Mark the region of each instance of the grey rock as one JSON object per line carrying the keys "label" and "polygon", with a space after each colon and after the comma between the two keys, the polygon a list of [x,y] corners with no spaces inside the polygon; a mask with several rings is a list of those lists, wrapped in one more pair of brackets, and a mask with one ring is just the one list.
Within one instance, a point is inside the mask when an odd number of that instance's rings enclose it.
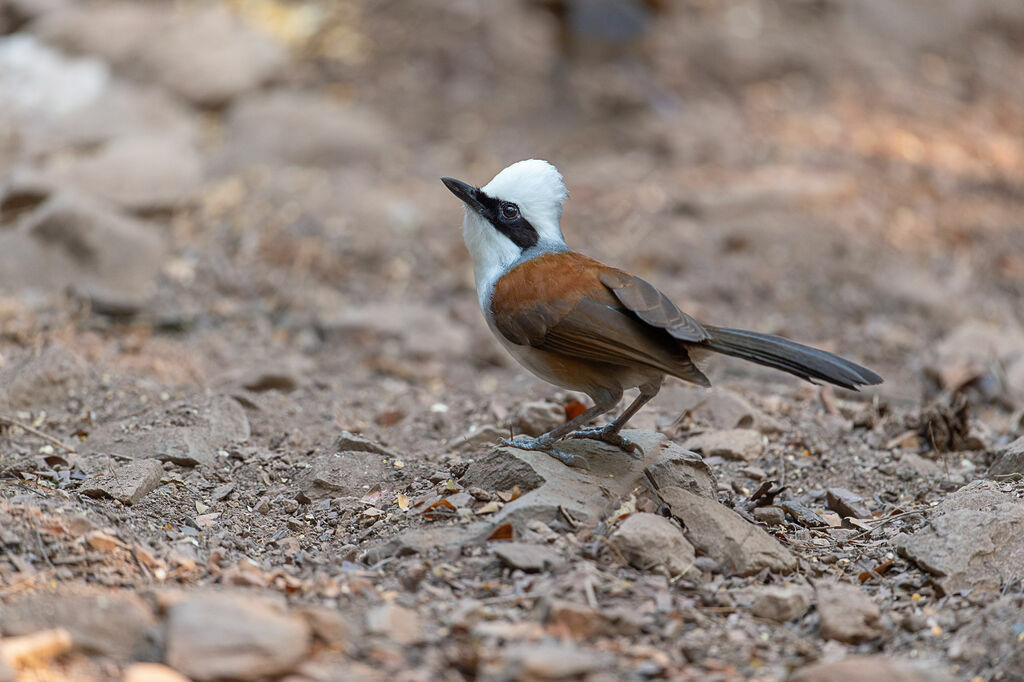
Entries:
{"label": "grey rock", "polygon": [[365,452],[377,454],[389,458],[396,458],[397,454],[379,444],[359,435],[346,431],[342,431],[339,435],[334,438],[332,442],[331,449],[336,452],[348,451],[351,452]]}
{"label": "grey rock", "polygon": [[197,198],[202,182],[202,162],[191,142],[171,136],[155,135],[119,137],[102,146],[97,152],[70,160],[64,159],[46,173],[59,183],[68,185],[110,201],[130,210],[164,210],[186,206]]}
{"label": "grey rock", "polygon": [[1000,448],[996,452],[996,458],[992,465],[987,472],[988,477],[993,478],[1024,473],[1024,437],[1022,437]]}
{"label": "grey rock", "polygon": [[871,518],[871,514],[865,505],[862,497],[851,491],[844,488],[835,488],[829,488],[826,492],[826,501],[829,508],[844,517],[852,517],[862,519]]}
{"label": "grey rock", "polygon": [[770,526],[781,525],[785,524],[785,511],[780,507],[774,506],[757,507],[751,512],[755,519]]}
{"label": "grey rock", "polygon": [[695,554],[693,546],[686,540],[678,527],[664,517],[648,513],[635,513],[625,519],[609,540],[636,569],[645,570],[661,567],[672,577],[681,576],[694,567]]}
{"label": "grey rock", "polygon": [[159,461],[152,459],[146,459],[129,462],[118,466],[108,474],[99,476],[84,483],[81,490],[82,494],[95,497],[110,497],[128,505],[136,503],[159,486],[163,473],[163,468]]}
{"label": "grey rock", "polygon": [[660,400],[672,405],[674,410],[686,411],[697,423],[706,423],[717,429],[754,429],[764,433],[779,433],[785,428],[775,419],[756,407],[736,392],[720,387],[713,387],[709,389],[696,389],[684,386],[664,388]]}
{"label": "grey rock", "polygon": [[196,144],[198,136],[197,117],[165,91],[156,87],[112,81],[96,99],[54,118],[38,128],[29,128],[26,144],[32,156],[42,156],[70,150],[101,146],[119,138],[148,138],[159,137],[165,140],[179,141],[183,144]]}
{"label": "grey rock", "polygon": [[146,48],[137,54],[138,62],[129,69],[143,78],[153,78],[188,101],[201,106],[220,106],[249,91],[254,90],[278,76],[288,61],[283,47],[249,28],[235,15],[220,8],[204,8],[176,14],[165,31],[152,38]]}
{"label": "grey rock", "polygon": [[815,586],[820,632],[824,638],[851,644],[859,643],[881,635],[879,609],[870,596],[854,585],[843,583],[832,583],[821,581]]}
{"label": "grey rock", "polygon": [[493,550],[496,556],[505,564],[513,568],[529,572],[539,572],[558,568],[565,564],[565,559],[554,549],[549,546],[516,542],[503,542],[493,544]]}
{"label": "grey rock", "polygon": [[360,628],[341,612],[335,609],[316,605],[305,605],[296,609],[296,613],[306,619],[309,624],[315,638],[335,650],[346,650],[360,633]]}
{"label": "grey rock", "polygon": [[544,401],[534,401],[522,404],[517,410],[513,420],[516,434],[524,434],[531,437],[539,436],[566,422],[565,410],[559,405]]}
{"label": "grey rock", "polygon": [[158,626],[155,618],[146,604],[139,597],[126,591],[79,589],[73,591],[39,592],[6,603],[0,611],[0,632],[8,636],[26,635],[49,628],[62,627],[70,633],[75,646],[86,653],[102,655],[123,662],[134,660],[153,660],[158,654]]}
{"label": "grey rock", "polygon": [[381,454],[365,451],[346,451],[317,455],[310,464],[310,468],[297,481],[301,490],[312,499],[319,499],[346,496],[361,497],[367,492],[368,488],[385,481],[394,469]]}
{"label": "grey rock", "polygon": [[529,463],[508,448],[496,448],[473,461],[467,469],[460,481],[464,488],[477,487],[487,491],[509,491],[518,486],[523,493],[529,492],[541,486],[545,481]]}
{"label": "grey rock", "polygon": [[100,202],[69,192],[55,192],[31,180],[11,182],[4,190],[2,202],[5,206],[12,196],[35,197],[42,200],[37,207],[18,221],[17,230],[0,230],[0,286],[11,290],[34,289],[59,292],[70,288],[93,299],[95,304],[115,308],[133,310],[143,306],[155,289],[155,281],[164,261],[166,245],[160,233],[151,225],[122,215]]}
{"label": "grey rock", "polygon": [[810,590],[796,586],[764,586],[756,589],[752,605],[752,612],[755,616],[782,623],[797,619],[804,615],[810,606]]}
{"label": "grey rock", "polygon": [[411,645],[423,640],[426,632],[416,611],[401,606],[393,602],[389,602],[368,611],[366,619],[367,631],[371,633],[385,636],[402,645]]}
{"label": "grey rock", "polygon": [[983,480],[976,480],[945,496],[933,510],[937,513],[943,513],[960,510],[984,511],[1014,499],[1000,490],[997,484],[991,481]]}
{"label": "grey rock", "polygon": [[1003,596],[987,606],[956,632],[947,651],[949,658],[955,661],[967,664],[989,679],[998,679],[996,673],[1008,671],[1024,671],[1024,648],[1020,643],[1021,634],[1024,630],[1024,595],[1012,594]]}
{"label": "grey rock", "polygon": [[799,669],[788,678],[789,682],[879,682],[883,680],[887,682],[952,682],[954,678],[939,665],[916,661],[904,661],[880,655],[871,656],[851,656],[838,661],[812,664]]}
{"label": "grey rock", "polygon": [[908,477],[921,476],[928,478],[935,478],[943,476],[943,468],[939,463],[925,458],[913,452],[902,452],[895,468],[896,472]]}
{"label": "grey rock", "polygon": [[42,348],[6,355],[7,363],[0,370],[0,407],[10,409],[39,408],[64,404],[68,398],[83,390],[88,374],[86,362],[60,345],[49,345]]}
{"label": "grey rock", "polygon": [[49,43],[56,45],[70,53],[94,55],[114,65],[125,65],[134,60],[137,54],[145,50],[148,42],[167,27],[170,19],[166,8],[158,4],[144,3],[115,2],[88,6],[80,5],[72,6],[63,11],[49,13],[32,24],[32,31]]}
{"label": "grey rock", "polygon": [[311,643],[311,628],[305,619],[285,613],[277,602],[255,597],[249,593],[208,593],[192,595],[171,606],[167,615],[165,661],[173,668],[200,682],[219,680],[255,680],[279,676],[289,672],[305,657]]}
{"label": "grey rock", "polygon": [[657,460],[647,468],[647,476],[657,489],[668,487],[678,487],[711,499],[717,499],[717,482],[711,469],[699,455],[679,447],[670,442],[659,452]]}
{"label": "grey rock", "polygon": [[274,162],[310,166],[336,166],[381,156],[393,135],[380,114],[349,105],[319,94],[300,92],[278,91],[247,97],[232,108],[227,117],[228,152],[229,162],[234,165]]}
{"label": "grey rock", "polygon": [[694,547],[713,558],[728,574],[743,576],[751,575],[765,568],[782,573],[792,572],[797,566],[796,558],[776,540],[759,527],[749,523],[735,512],[719,503],[679,488],[667,488],[659,491],[662,498],[670,507],[674,516],[683,524],[687,537]]}
{"label": "grey rock", "polygon": [[780,501],[777,505],[788,513],[796,522],[805,527],[811,528],[818,527],[825,527],[829,525],[822,517],[808,507],[794,500]]}
{"label": "grey rock", "polygon": [[761,455],[764,448],[763,437],[760,432],[752,429],[732,429],[720,431],[710,431],[687,439],[683,444],[684,448],[699,452],[706,456],[716,456],[728,459],[749,461],[755,459]]}
{"label": "grey rock", "polygon": [[485,521],[476,523],[441,526],[431,526],[409,529],[373,548],[368,551],[365,559],[367,563],[373,564],[386,558],[406,556],[439,548],[455,548],[484,541],[493,532],[493,526]]}
{"label": "grey rock", "polygon": [[948,503],[939,506],[938,513],[926,527],[912,534],[898,536],[896,546],[899,553],[939,577],[938,581],[947,593],[971,591],[998,591],[1004,585],[1024,577],[1024,538],[1019,531],[1024,524],[1024,504],[1010,495],[997,493],[976,482],[970,486],[972,495],[961,494],[966,488],[949,496]]}
{"label": "grey rock", "polygon": [[223,396],[203,396],[191,401],[175,404],[170,407],[121,420],[102,424],[92,432],[80,449],[85,454],[115,454],[139,459],[152,458],[188,466],[213,464],[219,450],[234,442],[247,440],[250,433],[249,423],[243,409],[233,399]]}
{"label": "grey rock", "polygon": [[[546,453],[520,450],[509,446],[496,449],[502,457],[517,459],[526,464],[544,483],[505,505],[503,509],[491,518],[494,524],[513,523],[521,532],[532,519],[547,523],[563,517],[566,512],[581,523],[593,526],[603,519],[645,479],[644,469],[657,461],[668,440],[661,434],[639,430],[626,430],[623,435],[640,446],[644,454],[642,459],[630,455],[615,447],[594,440],[576,439],[559,442],[559,449],[584,458],[588,463],[589,471],[569,467]],[[466,486],[484,487],[476,478],[466,482]],[[510,468],[512,459],[506,459]]]}
{"label": "grey rock", "polygon": [[495,678],[500,671],[502,679],[521,680],[557,680],[580,679],[595,671],[614,669],[614,662],[609,654],[568,644],[538,643],[512,645],[505,648],[492,674],[485,675],[488,679]]}

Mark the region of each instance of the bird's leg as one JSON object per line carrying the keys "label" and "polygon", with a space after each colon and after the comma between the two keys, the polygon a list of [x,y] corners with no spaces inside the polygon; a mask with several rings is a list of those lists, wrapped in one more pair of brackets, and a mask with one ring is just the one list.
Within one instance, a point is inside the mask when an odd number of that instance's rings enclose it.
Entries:
{"label": "bird's leg", "polygon": [[659,378],[657,381],[640,386],[640,393],[634,401],[617,417],[613,421],[602,427],[594,427],[577,430],[568,437],[575,438],[583,438],[599,440],[621,448],[625,451],[643,453],[639,446],[619,434],[626,424],[641,408],[658,394],[663,380]]}
{"label": "bird's leg", "polygon": [[583,468],[588,468],[585,458],[556,449],[554,444],[587,422],[613,409],[621,397],[621,392],[617,397],[610,394],[602,397],[603,399],[576,417],[544,434],[535,438],[507,439],[500,439],[502,444],[520,449],[545,452],[569,466],[577,466]]}

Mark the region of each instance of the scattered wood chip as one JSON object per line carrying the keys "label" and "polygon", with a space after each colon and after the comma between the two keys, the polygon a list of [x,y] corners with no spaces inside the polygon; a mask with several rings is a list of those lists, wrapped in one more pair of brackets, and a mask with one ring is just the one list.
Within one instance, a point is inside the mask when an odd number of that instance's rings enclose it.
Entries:
{"label": "scattered wood chip", "polygon": [[511,541],[515,539],[515,531],[513,525],[508,523],[499,526],[494,530],[488,538],[487,541]]}

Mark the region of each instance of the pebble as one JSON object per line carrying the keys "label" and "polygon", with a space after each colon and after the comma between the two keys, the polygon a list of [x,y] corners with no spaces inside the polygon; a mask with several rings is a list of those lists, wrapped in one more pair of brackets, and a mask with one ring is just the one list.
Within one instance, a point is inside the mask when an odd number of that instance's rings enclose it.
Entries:
{"label": "pebble", "polygon": [[862,519],[871,519],[871,514],[865,505],[862,497],[845,488],[833,487],[826,490],[826,501],[829,508],[844,517],[852,517]]}
{"label": "pebble", "polygon": [[756,616],[782,623],[797,619],[804,615],[810,606],[810,599],[809,590],[795,586],[766,586],[756,590],[752,607],[752,613]]}
{"label": "pebble", "polygon": [[796,558],[775,539],[759,527],[748,522],[735,512],[716,501],[704,498],[679,488],[667,488],[659,491],[662,498],[671,508],[673,515],[681,521],[686,530],[686,536],[692,545],[714,559],[730,575],[747,576],[767,568],[781,573],[791,573],[797,566]]}
{"label": "pebble", "polygon": [[95,477],[84,483],[80,491],[84,495],[95,497],[109,497],[128,505],[134,504],[158,487],[164,472],[161,463],[154,459],[143,459],[119,465],[108,474]]}
{"label": "pebble", "polygon": [[123,682],[190,682],[187,678],[171,668],[158,663],[133,663],[124,672]]}
{"label": "pebble", "polygon": [[655,514],[641,512],[632,514],[624,521],[609,539],[632,566],[640,570],[649,570],[661,567],[674,577],[683,575],[694,566],[695,553],[693,547],[685,538],[679,528],[666,518]]}
{"label": "pebble", "polygon": [[833,583],[822,581],[815,586],[820,632],[822,637],[850,644],[856,644],[879,636],[881,632],[879,625],[880,615],[878,607],[869,595],[856,586],[846,583]]}
{"label": "pebble", "polygon": [[756,520],[771,526],[783,525],[785,522],[785,511],[780,507],[772,505],[773,506],[758,507],[753,510],[752,514]]}
{"label": "pebble", "polygon": [[306,656],[311,640],[311,628],[305,619],[285,613],[278,602],[256,596],[249,592],[195,593],[170,607],[167,618],[165,660],[171,667],[200,682],[229,679],[247,681],[279,676],[290,672]]}
{"label": "pebble", "polygon": [[544,401],[535,401],[522,404],[517,411],[513,419],[516,433],[534,437],[539,436],[566,422],[565,410],[559,405]]}
{"label": "pebble", "polygon": [[953,677],[940,668],[924,663],[903,661],[880,655],[878,656],[852,656],[839,661],[812,664],[797,670],[788,678],[790,682],[952,682]]}
{"label": "pebble", "polygon": [[528,572],[538,572],[559,568],[566,562],[559,553],[553,548],[543,545],[513,542],[506,543],[495,543],[493,552],[502,562],[510,567]]}
{"label": "pebble", "polygon": [[417,612],[393,602],[389,602],[372,609],[367,613],[366,622],[368,632],[385,636],[401,645],[410,645],[422,641],[425,634]]}

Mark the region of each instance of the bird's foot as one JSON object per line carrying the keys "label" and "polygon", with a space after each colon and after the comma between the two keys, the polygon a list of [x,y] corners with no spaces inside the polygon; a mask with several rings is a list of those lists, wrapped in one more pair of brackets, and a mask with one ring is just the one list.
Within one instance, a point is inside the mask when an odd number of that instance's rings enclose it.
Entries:
{"label": "bird's foot", "polygon": [[644,454],[642,448],[635,443],[621,436],[618,430],[612,428],[611,423],[602,427],[590,427],[578,429],[567,437],[576,439],[579,438],[596,440],[610,444],[636,456],[641,456]]}
{"label": "bird's foot", "polygon": [[588,463],[583,457],[559,450],[554,447],[555,440],[541,437],[537,438],[523,438],[514,440],[502,438],[500,442],[503,445],[525,450],[543,452],[557,459],[568,466],[589,469]]}

